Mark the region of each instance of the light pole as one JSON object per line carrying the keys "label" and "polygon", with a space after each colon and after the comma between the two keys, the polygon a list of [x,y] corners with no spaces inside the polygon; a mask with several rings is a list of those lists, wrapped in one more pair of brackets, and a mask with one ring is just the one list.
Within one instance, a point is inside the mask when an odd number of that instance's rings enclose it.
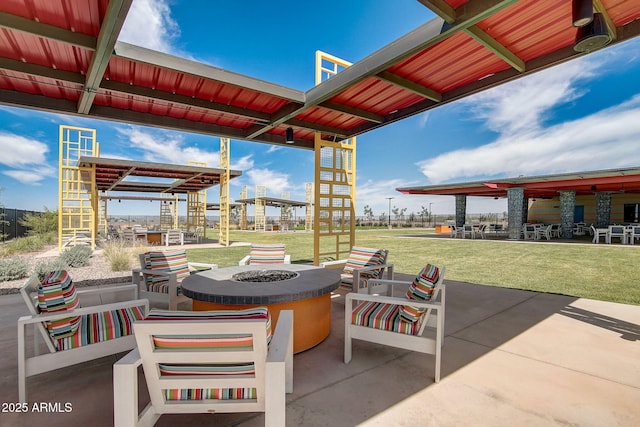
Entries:
{"label": "light pole", "polygon": [[395,198],[393,197],[387,197],[386,199],[389,201],[388,226],[389,229],[391,229],[391,200]]}

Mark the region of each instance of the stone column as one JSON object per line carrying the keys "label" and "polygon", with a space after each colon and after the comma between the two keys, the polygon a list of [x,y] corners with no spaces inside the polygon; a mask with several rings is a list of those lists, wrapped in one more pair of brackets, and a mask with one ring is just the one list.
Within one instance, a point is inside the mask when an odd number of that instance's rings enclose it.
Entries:
{"label": "stone column", "polygon": [[596,200],[596,228],[606,228],[610,224],[611,212],[611,204],[612,194],[609,192],[599,192],[595,194]]}
{"label": "stone column", "polygon": [[562,238],[573,238],[574,221],[574,217],[576,194],[575,190],[570,190],[568,191],[559,191],[560,199],[560,212],[562,232]]}
{"label": "stone column", "polygon": [[456,217],[455,222],[456,226],[462,228],[466,220],[466,206],[467,196],[463,194],[455,194],[456,206]]}
{"label": "stone column", "polygon": [[520,240],[523,223],[523,217],[527,217],[523,213],[523,208],[525,211],[528,207],[525,203],[524,188],[515,188],[507,188],[508,206],[508,221],[509,239],[514,240]]}

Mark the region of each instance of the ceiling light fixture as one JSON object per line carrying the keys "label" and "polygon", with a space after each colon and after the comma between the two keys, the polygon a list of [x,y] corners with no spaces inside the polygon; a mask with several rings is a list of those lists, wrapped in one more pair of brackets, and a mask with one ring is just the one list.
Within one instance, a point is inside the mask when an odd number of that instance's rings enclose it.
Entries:
{"label": "ceiling light fixture", "polygon": [[293,144],[294,142],[294,133],[293,128],[289,127],[288,127],[285,132],[286,136],[285,142],[288,144]]}
{"label": "ceiling light fixture", "polygon": [[601,13],[594,13],[592,22],[583,27],[578,27],[574,49],[577,52],[589,52],[603,47],[607,45],[611,42],[612,38],[608,31],[604,17]]}
{"label": "ceiling light fixture", "polygon": [[572,5],[572,22],[574,27],[583,27],[588,24],[592,22],[593,18],[593,4],[592,0],[573,0]]}

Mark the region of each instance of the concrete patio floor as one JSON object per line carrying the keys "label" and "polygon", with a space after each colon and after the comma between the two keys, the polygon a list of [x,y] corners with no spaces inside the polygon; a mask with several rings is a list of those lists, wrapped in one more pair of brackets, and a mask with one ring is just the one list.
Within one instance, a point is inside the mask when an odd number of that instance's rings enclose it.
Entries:
{"label": "concrete patio floor", "polygon": [[[287,396],[287,425],[294,426],[534,426],[559,425],[594,426],[640,426],[640,307],[547,294],[447,281],[447,311],[441,383],[433,383],[433,356],[356,341],[353,360],[348,366],[343,363],[344,297],[336,293],[332,305],[332,333],[324,342],[294,357],[294,393]],[[7,413],[5,404],[17,401],[17,351],[16,322],[27,311],[19,295],[0,296],[0,387],[2,394],[1,426],[111,426],[113,421],[112,365],[122,354],[31,377],[27,380],[30,406],[35,402],[71,403],[72,411],[68,413]],[[264,418],[261,414],[163,415],[157,426],[263,426]],[[140,391],[142,403],[149,402],[146,389],[142,384]]]}

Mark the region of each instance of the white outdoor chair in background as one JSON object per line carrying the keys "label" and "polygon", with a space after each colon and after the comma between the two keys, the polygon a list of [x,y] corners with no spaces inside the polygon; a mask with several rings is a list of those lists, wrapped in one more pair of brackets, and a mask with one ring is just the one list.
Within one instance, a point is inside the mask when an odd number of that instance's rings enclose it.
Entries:
{"label": "white outdoor chair in background", "polygon": [[634,245],[636,239],[640,239],[640,226],[633,226],[631,227],[631,231],[627,236],[629,239],[628,243],[632,245]]}
{"label": "white outdoor chair in background", "polygon": [[536,238],[536,228],[534,224],[524,224],[523,227],[523,236],[524,240],[535,240]]}
{"label": "white outdoor chair in background", "polygon": [[620,243],[625,244],[626,244],[626,238],[625,227],[620,225],[612,225],[614,226],[609,226],[606,239],[608,244],[611,244],[613,239],[615,238],[619,238],[620,239]]}
{"label": "white outdoor chair in background", "polygon": [[543,237],[547,240],[551,240],[551,235],[552,225],[542,225],[540,226],[535,228],[535,239],[540,241]]}
{"label": "white outdoor chair in background", "polygon": [[593,237],[592,242],[598,244],[600,240],[600,237],[603,237],[605,242],[607,242],[607,238],[608,230],[607,228],[597,228],[592,225],[591,226],[591,231],[593,235]]}
{"label": "white outdoor chair in background", "polygon": [[171,229],[162,234],[163,245],[167,246],[172,245],[184,245],[184,235],[182,230],[178,229]]}
{"label": "white outdoor chair in background", "polygon": [[342,268],[340,289],[344,289],[354,292],[367,292],[368,280],[373,279],[382,279],[386,269],[387,273],[387,279],[393,279],[393,264],[387,262],[389,251],[385,249],[370,248],[357,246],[353,246],[347,259],[323,262],[319,265],[324,268]]}
{"label": "white outdoor chair in background", "polygon": [[[293,392],[293,310],[281,310],[272,339],[269,312],[265,306],[246,310],[183,312],[152,310],[145,320],[133,324],[138,347],[117,362],[113,367],[114,397],[114,425],[118,427],[153,426],[163,414],[248,412],[265,412],[265,426],[286,426],[286,393]],[[143,368],[151,402],[140,413],[138,398],[138,366]]]}
{"label": "white outdoor chair in background", "polygon": [[200,270],[217,269],[217,264],[196,263],[187,261],[185,249],[176,249],[161,251],[150,251],[139,255],[141,268],[132,269],[133,282],[138,288],[138,292],[141,297],[149,299],[152,307],[162,304],[172,310],[176,310],[179,303],[191,300],[183,294],[180,288],[181,281],[192,273]]}
{"label": "white outdoor chair in background", "polygon": [[473,225],[474,224],[465,224],[463,225],[462,236],[463,240],[468,235],[470,238],[475,239],[475,229]]}
{"label": "white outdoor chair in background", "polygon": [[290,264],[291,262],[290,255],[286,254],[286,244],[252,244],[250,250],[250,254],[246,256],[239,261],[239,266],[248,265],[277,264]]}

